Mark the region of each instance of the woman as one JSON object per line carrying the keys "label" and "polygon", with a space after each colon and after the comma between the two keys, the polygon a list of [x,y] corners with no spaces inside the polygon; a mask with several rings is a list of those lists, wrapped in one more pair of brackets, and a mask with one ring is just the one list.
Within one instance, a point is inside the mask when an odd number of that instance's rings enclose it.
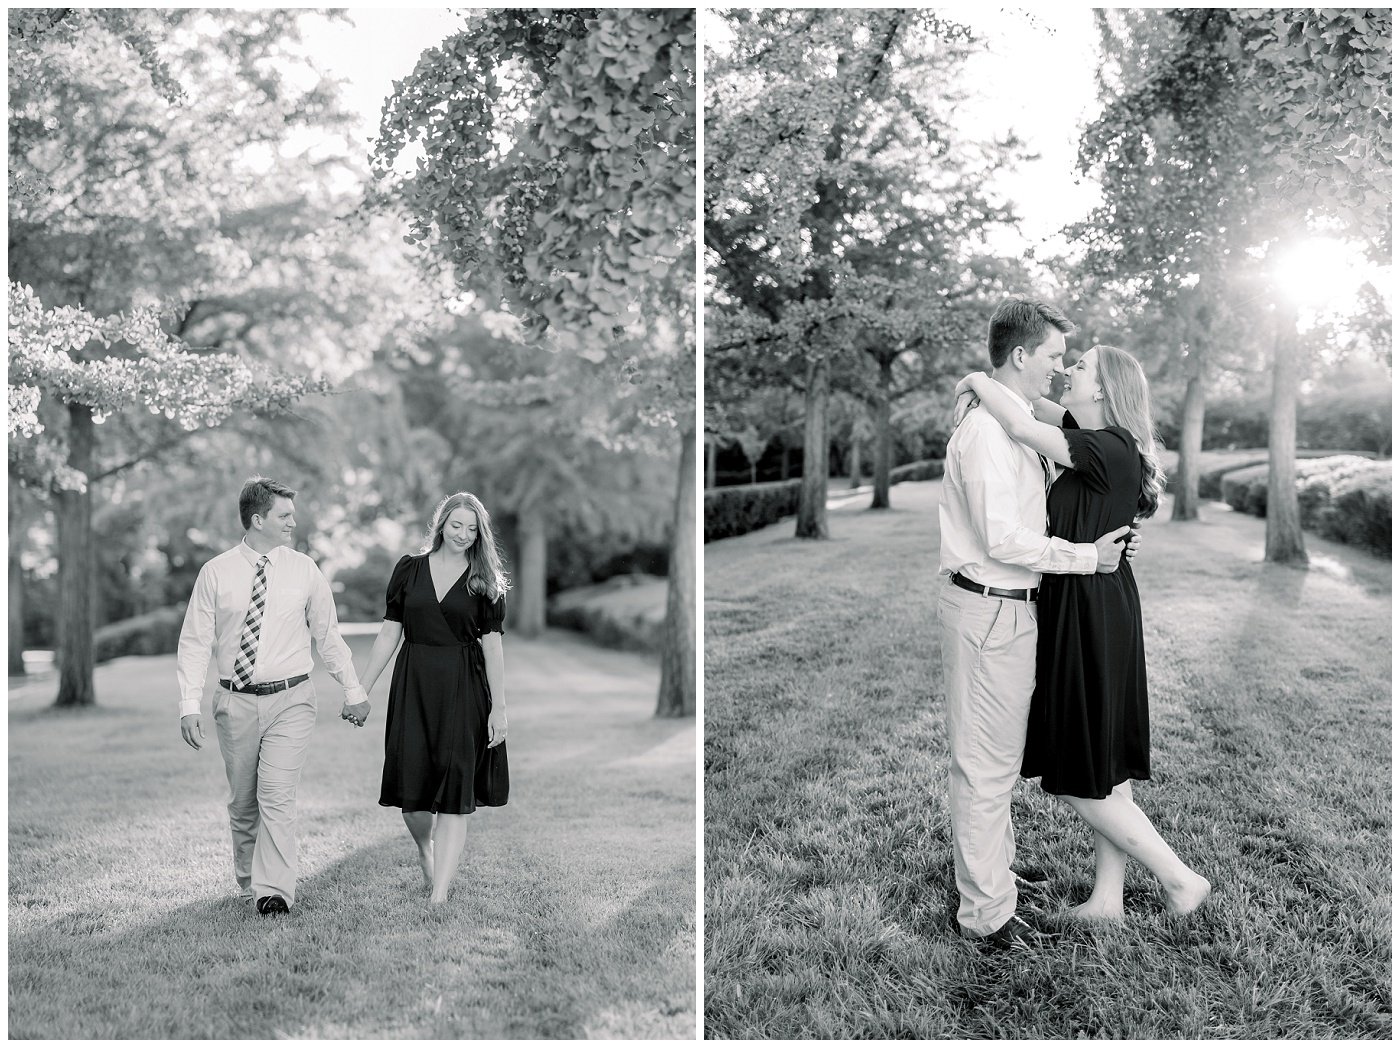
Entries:
{"label": "woman", "polygon": [[[1141,606],[1130,563],[1125,557],[1113,574],[1044,574],[1039,590],[1037,668],[1022,775],[1040,778],[1043,790],[1063,797],[1095,831],[1096,879],[1089,900],[1070,911],[1078,918],[1122,918],[1126,855],[1143,862],[1161,882],[1170,911],[1184,915],[1199,906],[1210,892],[1210,882],[1185,866],[1133,801],[1131,779],[1150,779],[1148,711]],[[1096,345],[1067,372],[1060,406],[1043,399],[1035,403],[1033,419],[1021,400],[987,375],[975,373],[959,383],[958,394],[970,390],[1013,438],[1064,467],[1046,499],[1050,535],[1081,543],[1156,512],[1164,477],[1157,459],[1146,376],[1135,359],[1118,348]]]}
{"label": "woman", "polygon": [[387,588],[385,617],[360,682],[370,691],[404,637],[391,680],[380,805],[398,807],[419,851],[420,862],[432,905],[443,904],[466,842],[466,816],[480,806],[506,803],[507,771],[504,744],[507,732],[503,674],[502,628],[508,584],[486,510],[474,495],[460,491],[441,500],[432,517],[425,543],[417,555],[403,556],[394,569]]}

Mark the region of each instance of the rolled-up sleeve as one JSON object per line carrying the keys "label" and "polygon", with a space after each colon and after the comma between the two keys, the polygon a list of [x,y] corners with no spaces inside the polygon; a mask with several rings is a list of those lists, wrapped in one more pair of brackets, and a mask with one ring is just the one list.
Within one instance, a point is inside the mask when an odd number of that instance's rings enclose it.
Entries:
{"label": "rolled-up sleeve", "polygon": [[962,477],[972,525],[977,531],[990,557],[999,562],[1016,565],[1040,573],[1091,574],[1097,570],[1097,548],[1091,543],[1073,543],[1024,526],[1016,496],[1018,480],[1013,450],[1002,442],[992,441],[985,430],[972,431],[959,452]]}
{"label": "rolled-up sleeve", "polygon": [[330,675],[344,688],[346,701],[355,704],[367,698],[354,669],[352,656],[339,631],[333,596],[329,584],[319,569],[313,564],[308,567],[310,574],[307,613],[307,624],[322,661]]}
{"label": "rolled-up sleeve", "polygon": [[216,587],[212,569],[207,565],[200,570],[189,602],[187,606],[178,642],[176,667],[180,717],[199,714],[206,675],[214,644],[216,632]]}

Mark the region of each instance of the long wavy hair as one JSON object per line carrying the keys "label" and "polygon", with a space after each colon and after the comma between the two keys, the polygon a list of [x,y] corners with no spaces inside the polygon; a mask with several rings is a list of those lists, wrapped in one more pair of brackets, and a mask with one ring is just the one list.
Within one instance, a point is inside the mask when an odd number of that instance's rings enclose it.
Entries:
{"label": "long wavy hair", "polygon": [[1131,355],[1118,347],[1099,345],[1094,347],[1097,351],[1098,383],[1104,394],[1104,414],[1106,424],[1123,428],[1134,437],[1142,462],[1142,479],[1138,502],[1138,516],[1144,518],[1152,516],[1158,507],[1166,478],[1157,451],[1157,436],[1153,421],[1148,382],[1140,363]]}
{"label": "long wavy hair", "polygon": [[477,516],[478,533],[474,542],[463,553],[468,563],[467,592],[487,595],[494,603],[510,589],[510,582],[502,564],[503,558],[495,540],[489,514],[476,496],[467,492],[457,492],[447,496],[439,502],[430,519],[424,543],[419,553],[433,553],[442,545],[445,523],[454,510],[463,507]]}

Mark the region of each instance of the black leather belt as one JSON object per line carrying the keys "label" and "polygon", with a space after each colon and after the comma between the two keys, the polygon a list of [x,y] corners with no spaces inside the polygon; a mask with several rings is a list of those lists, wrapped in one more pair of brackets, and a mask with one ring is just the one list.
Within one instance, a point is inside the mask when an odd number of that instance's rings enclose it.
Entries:
{"label": "black leather belt", "polygon": [[262,696],[276,693],[293,687],[309,679],[309,674],[302,674],[280,681],[255,683],[251,687],[245,688],[235,686],[231,680],[225,679],[219,679],[219,686],[238,693]]}
{"label": "black leather belt", "polygon": [[956,572],[950,575],[951,582],[961,588],[987,596],[1032,602],[1037,600],[1038,594],[1038,589],[1025,589],[1013,590],[984,586],[973,581]]}

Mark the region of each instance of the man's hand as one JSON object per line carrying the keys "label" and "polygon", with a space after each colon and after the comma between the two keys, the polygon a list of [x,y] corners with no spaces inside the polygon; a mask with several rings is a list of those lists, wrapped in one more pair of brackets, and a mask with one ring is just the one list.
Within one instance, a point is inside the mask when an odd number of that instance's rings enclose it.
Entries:
{"label": "man's hand", "polygon": [[1123,550],[1122,543],[1126,534],[1132,530],[1130,526],[1126,525],[1097,539],[1094,544],[1098,552],[1098,564],[1096,569],[1097,573],[1111,573],[1117,570]]}
{"label": "man's hand", "polygon": [[194,749],[198,750],[202,748],[202,741],[205,737],[202,727],[201,717],[198,713],[181,717],[180,721],[181,733],[184,741]]}
{"label": "man's hand", "polygon": [[370,701],[366,700],[356,704],[344,703],[340,717],[361,728],[367,720],[371,707]]}
{"label": "man's hand", "polygon": [[1130,525],[1132,532],[1125,544],[1124,557],[1130,560],[1134,557],[1141,543],[1140,532],[1136,524]]}

